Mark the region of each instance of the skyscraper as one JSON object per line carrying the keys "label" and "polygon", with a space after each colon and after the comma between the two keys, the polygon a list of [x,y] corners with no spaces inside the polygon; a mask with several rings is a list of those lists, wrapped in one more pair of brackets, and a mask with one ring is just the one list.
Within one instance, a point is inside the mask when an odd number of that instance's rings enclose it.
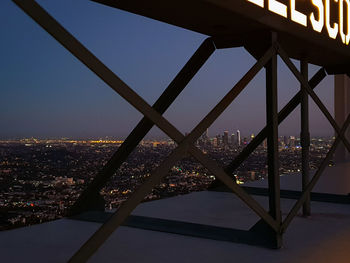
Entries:
{"label": "skyscraper", "polygon": [[289,140],[290,147],[295,147],[295,136],[290,136],[290,142]]}
{"label": "skyscraper", "polygon": [[231,136],[231,144],[233,147],[236,143],[235,139],[235,135],[234,132]]}
{"label": "skyscraper", "polygon": [[237,130],[237,145],[240,146],[241,146],[241,137],[240,132],[241,131]]}
{"label": "skyscraper", "polygon": [[213,138],[212,143],[213,146],[216,147],[218,146],[218,140],[215,136],[215,138]]}
{"label": "skyscraper", "polygon": [[221,137],[218,133],[218,135],[216,135],[217,142],[217,146],[220,146],[221,144],[221,140],[222,142]]}
{"label": "skyscraper", "polygon": [[224,145],[228,145],[229,143],[228,135],[228,131],[224,131],[223,139],[223,143]]}

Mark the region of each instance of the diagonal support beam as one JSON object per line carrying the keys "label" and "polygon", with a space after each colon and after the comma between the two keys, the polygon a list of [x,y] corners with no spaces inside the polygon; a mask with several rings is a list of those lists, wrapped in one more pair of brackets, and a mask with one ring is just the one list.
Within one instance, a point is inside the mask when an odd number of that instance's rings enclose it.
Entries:
{"label": "diagonal support beam", "polygon": [[188,151],[199,161],[236,193],[238,197],[242,200],[268,224],[277,232],[279,230],[279,226],[271,216],[250,196],[241,188],[227,175],[223,169],[216,165],[216,163],[208,158],[197,148],[192,144],[197,140],[207,127],[211,125],[232,102],[239,94],[249,82],[261,69],[274,54],[274,48],[270,48],[266,53],[225,96],[214,108],[193,130],[190,134],[183,139],[179,145],[170,155],[152,174],[145,183],[138,188],[129,199],[125,201],[109,220],[102,226],[95,233],[76,253],[69,262],[86,262],[108,238],[123,222],[144,198],[160,181],[167,173],[174,163],[182,158],[184,153]]}
{"label": "diagonal support beam", "polygon": [[278,53],[287,66],[292,72],[297,79],[301,84],[303,89],[305,89],[310,96],[316,104],[327,119],[337,133],[340,138],[343,142],[349,152],[350,152],[350,144],[346,137],[340,132],[340,128],[332,116],[319,98],[309,85],[307,81],[298,70],[290,59],[286,52],[283,49],[279,44],[276,44],[276,49]]}
{"label": "diagonal support beam", "polygon": [[[170,123],[121,80],[66,30],[61,25],[33,0],[12,0],[49,33],[60,43],[65,47],[77,58],[83,63],[121,96],[151,121],[157,125],[161,130],[176,142],[180,144],[184,138],[181,132],[179,131]],[[204,131],[226,108],[238,95],[250,81],[261,69],[267,62],[275,52],[275,48],[271,47],[264,55],[243,77],[235,86],[205,118],[201,124],[198,125],[202,128],[195,128],[190,138],[191,140],[201,135]],[[208,125],[203,125],[204,122]]]}
{"label": "diagonal support beam", "polygon": [[[144,117],[137,125],[123,143],[113,155],[110,159],[79,197],[76,202],[70,210],[68,215],[74,215],[82,212],[88,210],[91,199],[95,197],[113,175],[145,136],[151,129],[155,125],[150,121]],[[159,113],[163,114],[174,101],[213,53],[215,50],[214,44],[211,38],[207,38],[200,46],[194,54],[181,70],[152,107]]]}
{"label": "diagonal support beam", "polygon": [[[178,143],[183,139],[183,135],[172,125],[150,106],[137,94],[131,89],[111,71],[76,39],[59,24],[43,9],[34,1],[12,0],[21,8],[58,41],[98,76],[107,84],[127,101],[154,123],[171,138]],[[272,52],[272,47],[265,55],[242,79],[237,85],[241,87],[245,87],[244,83],[248,83],[262,67],[273,51]],[[224,98],[223,103],[227,103],[227,99],[231,96],[235,96],[235,91],[233,91]],[[252,70],[256,72],[255,74],[251,74]]]}
{"label": "diagonal support beam", "polygon": [[33,0],[13,0],[18,6],[51,35],[70,52],[93,72],[102,80],[135,108],[151,121],[157,125],[161,130],[176,142],[180,142],[183,138],[183,134],[163,117],[133,90],[106,66],[83,45],[71,34],[63,27],[37,3]]}
{"label": "diagonal support beam", "polygon": [[[154,172],[142,186],[138,188],[128,200],[122,203],[122,204],[109,220],[98,229],[93,236],[91,236],[69,261],[71,263],[86,262],[108,238],[125,220],[150,191],[154,188],[155,185],[159,184],[161,179],[166,175],[169,170],[176,162],[180,160],[187,151],[188,143],[181,143],[181,145],[174,150],[171,154]],[[198,161],[202,162],[206,162],[209,170],[215,174],[226,184],[238,194],[243,196],[242,200],[246,202],[256,202],[250,195],[246,194],[244,190],[236,184],[231,178],[226,175],[222,169],[216,166],[215,162],[207,158],[202,154],[197,154],[203,157]],[[189,150],[193,155],[196,155],[196,151],[201,152],[200,150],[192,146]],[[277,226],[274,222],[273,229],[278,230]],[[260,208],[261,213],[266,213],[263,208]]]}
{"label": "diagonal support beam", "polygon": [[233,101],[243,90],[256,75],[266,64],[270,60],[273,55],[275,55],[275,51],[274,47],[270,47],[265,53],[249,70],[236,84],[220,101],[203,119],[192,131],[185,139],[189,142],[194,143],[204,132],[227,108]]}
{"label": "diagonal support beam", "polygon": [[76,263],[87,262],[88,260],[110,236],[125,220],[131,213],[136,207],[153,188],[155,185],[159,184],[162,177],[167,174],[167,173],[175,163],[181,159],[188,149],[186,144],[182,144],[174,150],[162,164],[158,167],[155,170],[149,178],[133,193],[129,199],[122,203],[118,209],[107,222],[102,225],[83,245],[73,256],[68,262],[71,263]]}
{"label": "diagonal support beam", "polygon": [[[268,133],[267,128],[268,127],[264,127],[255,137],[242,151],[225,169],[228,174],[232,174],[248,157],[266,138]],[[301,100],[301,92],[299,91],[284,107],[278,114],[278,124],[282,123],[289,115],[299,104]],[[312,89],[316,88],[321,81],[327,76],[324,68],[322,68],[310,79],[309,84]]]}
{"label": "diagonal support beam", "polygon": [[[188,151],[207,167],[207,163],[210,162],[200,150],[191,145],[201,130],[206,124],[199,124],[200,128],[194,130],[189,136],[185,137],[170,123],[158,112],[144,101],[140,96],[131,89],[109,69],[102,63],[51,17],[34,1],[30,0],[12,0],[26,12],[73,54],[121,96],[138,110],[150,121],[155,124],[171,138],[180,145],[176,148],[166,161],[155,171],[155,175],[148,179],[149,183],[143,188],[138,189],[136,197],[130,201],[131,205],[126,203],[124,207],[126,214],[130,214],[133,209],[132,206],[137,205],[153,184],[157,184],[161,178],[177,160],[181,159],[182,155]],[[339,135],[337,139],[339,138],[343,140],[345,145],[350,149],[350,145],[337,125],[327,110],[322,103],[309,87],[307,81],[301,76],[300,81],[330,122]],[[105,238],[106,234],[108,235],[114,231],[116,222],[111,222],[115,225],[111,227],[104,226],[105,232],[102,231],[101,237]],[[219,175],[219,179],[232,180],[223,170],[218,170],[215,175]],[[266,221],[271,224],[275,230],[279,230],[279,227],[274,220],[270,221],[268,215]],[[93,253],[101,244],[92,242],[88,243],[94,245],[89,253]],[[292,71],[299,80],[301,73],[293,71],[293,67],[289,65]],[[234,94],[231,94],[227,101],[222,103],[226,103],[230,104],[229,100],[235,98]],[[264,212],[252,209],[255,211],[264,218]],[[118,217],[117,224],[123,220],[122,216]],[[212,170],[219,169],[214,162]],[[210,124],[211,120],[209,117],[208,121],[201,121]],[[289,58],[285,56],[288,60],[284,59],[287,65]],[[248,204],[249,206],[254,207],[254,204]],[[236,192],[242,200],[244,199]],[[247,194],[245,192],[240,195]],[[310,184],[314,183],[311,180]],[[215,114],[210,116],[212,118]]]}
{"label": "diagonal support beam", "polygon": [[[272,46],[252,67],[224,97],[203,119],[192,131],[189,135],[185,137],[182,143],[193,144],[203,133],[224,111],[241,92],[246,86],[270,59],[275,53],[274,49]],[[231,177],[227,173],[208,158],[197,148],[192,145],[189,149],[189,152],[205,167],[215,175],[225,184],[243,201],[268,224],[274,229],[278,229],[278,225],[268,213],[253,199],[242,189],[234,183]]]}
{"label": "diagonal support beam", "polygon": [[334,153],[338,146],[341,141],[341,135],[345,136],[344,135],[350,123],[350,114],[349,114],[340,131],[340,135],[338,135],[329,151],[316,172],[312,179],[306,187],[302,194],[300,198],[295,204],[283,222],[281,229],[284,233],[292,220],[297,214],[300,209],[305,202],[314,187],[321,176],[323,172],[328,165]]}
{"label": "diagonal support beam", "polygon": [[[275,54],[274,48],[272,45],[266,52],[252,67],[241,79],[224,97],[207,115],[182,142],[183,143],[193,144],[203,133],[224,111],[241,92],[253,78]],[[273,229],[277,231],[279,226],[275,221],[261,206],[233,181],[231,177],[221,168],[204,155],[198,148],[191,146],[188,151],[205,167],[215,175],[226,185],[243,201],[267,223]]]}

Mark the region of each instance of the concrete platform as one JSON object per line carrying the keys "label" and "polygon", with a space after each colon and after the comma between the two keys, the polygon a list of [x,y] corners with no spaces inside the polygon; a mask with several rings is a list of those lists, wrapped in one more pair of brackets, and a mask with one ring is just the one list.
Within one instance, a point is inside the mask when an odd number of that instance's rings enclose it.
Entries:
{"label": "concrete platform", "polygon": [[[350,259],[350,206],[346,205],[312,202],[313,215],[309,218],[296,217],[284,237],[284,247],[280,250],[275,250],[228,242],[218,241],[126,227],[120,227],[90,260],[89,262],[185,262],[319,262],[327,262],[348,263]],[[0,244],[1,262],[66,262],[73,254],[91,235],[102,224],[66,219],[9,231],[0,232]],[[249,229],[259,218],[231,193],[209,192],[205,191],[141,204],[133,214],[205,224],[244,229]],[[284,200],[282,204],[284,215],[296,200]],[[267,205],[267,197],[255,196],[256,200],[265,206]]]}

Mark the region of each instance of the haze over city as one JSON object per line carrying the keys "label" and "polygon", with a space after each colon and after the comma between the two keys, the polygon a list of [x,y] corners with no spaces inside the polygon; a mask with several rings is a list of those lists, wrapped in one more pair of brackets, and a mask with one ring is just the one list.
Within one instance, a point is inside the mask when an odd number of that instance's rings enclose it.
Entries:
{"label": "haze over city", "polygon": [[[0,6],[0,31],[2,38],[0,45],[0,80],[1,86],[0,109],[0,139],[32,137],[49,138],[67,137],[74,138],[100,137],[109,136],[125,138],[142,116],[55,41],[10,1],[1,1]],[[37,1],[54,16],[87,47],[139,94],[152,104],[184,65],[206,36],[153,20],[83,0],[69,1]],[[228,49],[216,51],[167,112],[165,116],[184,133],[190,131],[225,94],[256,61],[243,49]],[[265,76],[262,70],[249,86],[213,125],[209,130],[210,137],[227,130],[232,133],[239,129],[245,135],[259,132],[265,125]],[[299,84],[279,59],[279,108],[282,108],[299,88]],[[310,100],[310,124],[311,136],[326,136],[333,135],[333,130],[322,115]],[[329,77],[315,90],[331,112],[333,112],[333,78]],[[300,135],[299,107],[279,128],[280,135]],[[165,137],[161,131],[154,127],[148,137]],[[310,77],[319,68],[310,65]],[[80,19],[75,19],[78,12]]]}

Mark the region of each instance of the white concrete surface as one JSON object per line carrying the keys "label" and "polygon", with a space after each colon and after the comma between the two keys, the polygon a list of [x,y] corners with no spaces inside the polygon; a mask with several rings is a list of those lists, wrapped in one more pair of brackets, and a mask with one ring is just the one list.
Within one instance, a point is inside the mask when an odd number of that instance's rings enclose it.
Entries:
{"label": "white concrete surface", "polygon": [[[309,218],[296,217],[284,237],[284,247],[280,250],[273,250],[240,244],[188,237],[178,235],[137,229],[121,226],[88,262],[135,262],[156,263],[201,262],[205,263],[214,262],[265,262],[274,263],[280,262],[293,263],[298,262],[302,263],[307,262],[327,263],[331,262],[342,263],[350,263],[350,206],[346,205],[312,202],[312,209],[313,215]],[[37,262],[54,263],[65,262],[101,224],[64,219],[47,223],[9,231],[0,232],[0,262]],[[134,213],[135,214],[236,228],[247,229],[256,222],[257,218],[234,194],[228,193],[206,192],[200,192],[141,204]],[[283,200],[282,204],[284,212],[291,207],[295,200]],[[254,197],[261,203],[266,205],[267,201],[266,197]]]}

